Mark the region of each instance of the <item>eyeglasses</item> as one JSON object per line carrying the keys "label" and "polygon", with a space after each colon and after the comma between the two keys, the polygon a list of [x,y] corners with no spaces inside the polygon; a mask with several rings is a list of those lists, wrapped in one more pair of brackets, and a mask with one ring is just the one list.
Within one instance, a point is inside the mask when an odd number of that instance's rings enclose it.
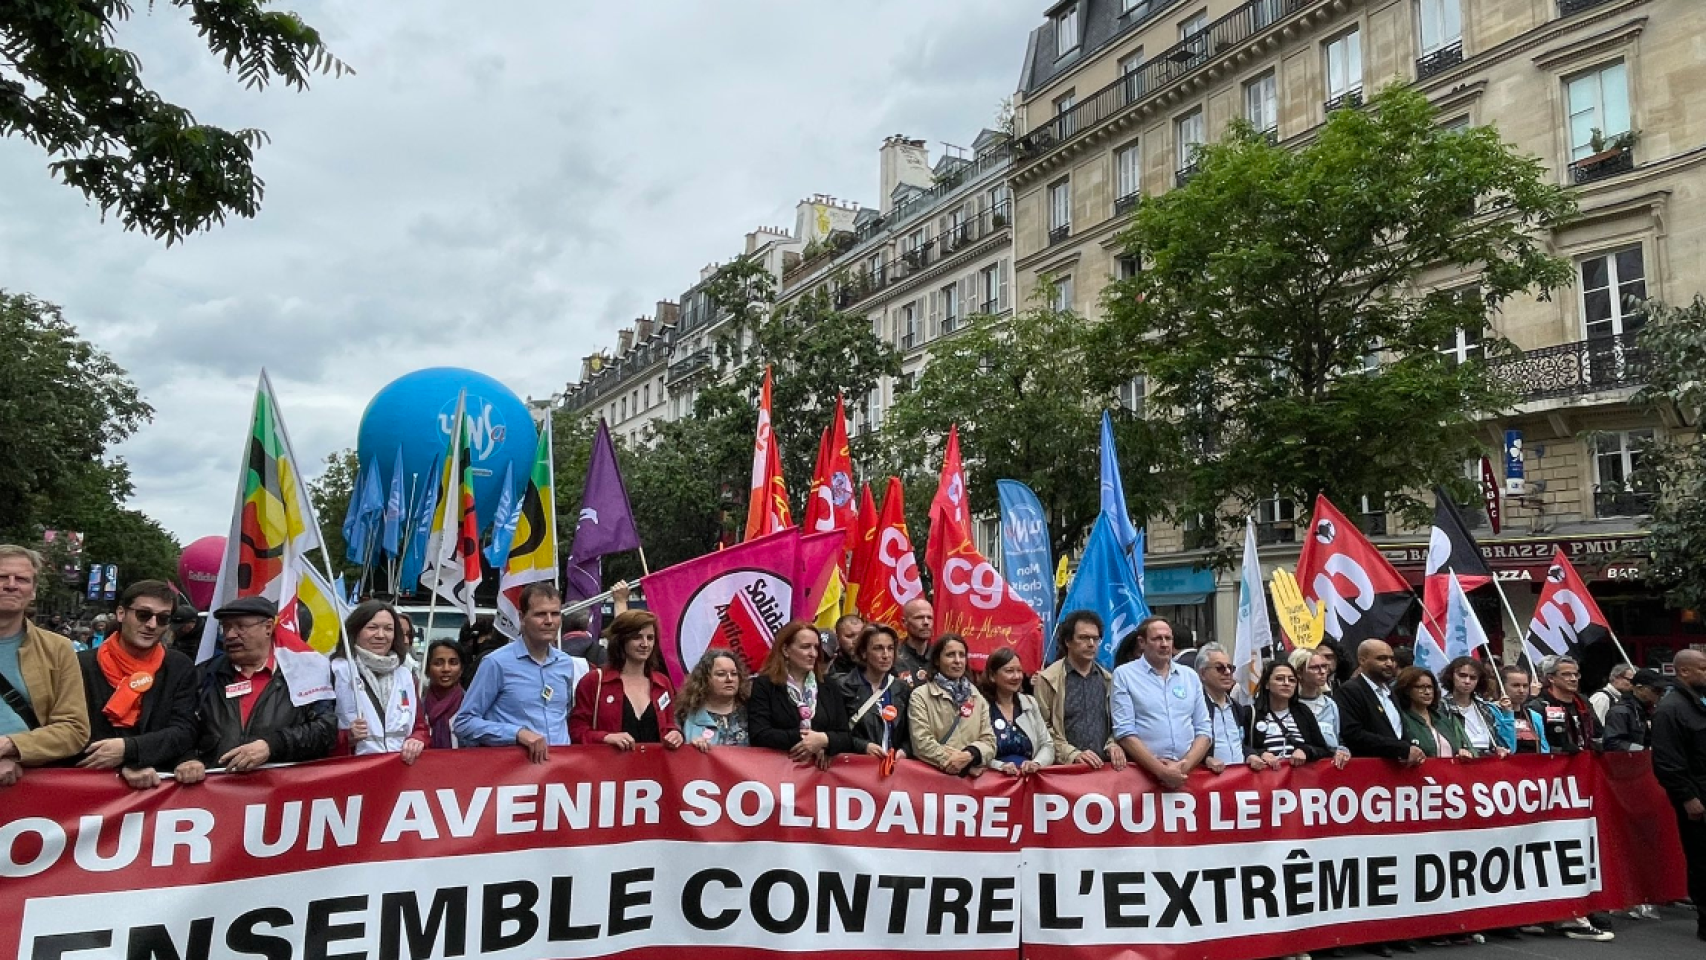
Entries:
{"label": "eyeglasses", "polygon": [[128,611],[130,615],[136,618],[138,622],[144,625],[154,623],[165,625],[170,622],[173,611],[151,611],[133,608]]}
{"label": "eyeglasses", "polygon": [[1210,665],[1210,669],[1218,673],[1232,673],[1234,668],[1231,664],[1225,663],[1216,663]]}
{"label": "eyeglasses", "polygon": [[1289,684],[1297,682],[1295,676],[1285,675],[1275,675],[1270,679],[1270,683],[1285,683]]}

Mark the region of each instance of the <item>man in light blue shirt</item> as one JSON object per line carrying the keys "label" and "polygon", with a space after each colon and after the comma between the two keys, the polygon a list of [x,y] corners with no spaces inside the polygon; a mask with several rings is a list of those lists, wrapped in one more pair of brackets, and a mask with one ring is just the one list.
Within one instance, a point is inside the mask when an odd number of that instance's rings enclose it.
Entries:
{"label": "man in light blue shirt", "polygon": [[1111,709],[1115,737],[1130,758],[1169,790],[1182,788],[1189,774],[1208,754],[1212,741],[1206,701],[1200,678],[1192,671],[1173,664],[1174,642],[1171,625],[1162,618],[1149,618],[1138,626],[1140,658],[1115,669]]}
{"label": "man in light blue shirt", "polygon": [[556,586],[544,581],[525,586],[519,599],[522,637],[490,653],[481,663],[453,721],[453,731],[461,744],[485,746],[520,745],[534,764],[548,760],[548,746],[570,744],[567,722],[577,683],[589,670],[586,660],[566,654],[556,647],[561,621],[561,598]]}

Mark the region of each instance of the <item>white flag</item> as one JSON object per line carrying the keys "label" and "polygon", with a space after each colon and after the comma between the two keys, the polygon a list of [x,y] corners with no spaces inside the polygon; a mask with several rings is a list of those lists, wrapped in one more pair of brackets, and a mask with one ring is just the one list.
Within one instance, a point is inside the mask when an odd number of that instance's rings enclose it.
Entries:
{"label": "white flag", "polygon": [[1234,651],[1232,656],[1236,685],[1234,693],[1242,702],[1250,703],[1254,698],[1262,671],[1262,655],[1273,648],[1273,635],[1267,607],[1263,576],[1257,552],[1257,538],[1253,519],[1247,517],[1245,544],[1240,573],[1239,602],[1237,614]]}

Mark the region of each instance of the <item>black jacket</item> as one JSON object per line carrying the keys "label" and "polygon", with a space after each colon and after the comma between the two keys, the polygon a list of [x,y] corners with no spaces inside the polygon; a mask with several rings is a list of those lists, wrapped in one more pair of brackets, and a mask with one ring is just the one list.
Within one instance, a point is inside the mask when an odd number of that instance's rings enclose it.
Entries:
{"label": "black jacket", "polygon": [[1706,706],[1699,694],[1689,691],[1679,683],[1666,693],[1653,715],[1651,733],[1654,773],[1674,804],[1679,807],[1691,799],[1706,800]]}
{"label": "black jacket", "polygon": [[[873,743],[881,745],[884,725],[880,712],[882,705],[880,698],[855,724],[851,719],[870,698],[873,690],[864,681],[863,671],[858,669],[840,676],[837,685],[849,723],[854,752],[863,753],[868,745]],[[909,711],[910,698],[913,687],[908,678],[895,674],[889,689],[889,701],[898,711],[890,731],[890,747],[911,754]]]}
{"label": "black jacket", "polygon": [[[1302,749],[1310,762],[1330,757],[1333,752],[1327,745],[1314,712],[1306,705],[1300,703],[1294,698],[1291,702],[1290,716],[1299,732],[1296,738],[1288,738],[1290,749]],[[1247,726],[1246,747],[1248,754],[1258,756],[1263,752],[1266,736],[1259,729],[1260,725],[1269,715],[1268,699],[1264,694],[1258,703],[1254,705],[1250,721]]]}
{"label": "black jacket", "polygon": [[152,685],[142,696],[140,716],[135,728],[117,729],[103,711],[114,691],[99,664],[97,649],[78,654],[90,720],[91,742],[121,737],[125,742],[124,767],[171,769],[195,747],[198,731],[196,717],[198,676],[193,662],[183,654],[168,648]]}
{"label": "black jacket", "polygon": [[211,769],[219,765],[219,758],[236,747],[257,740],[265,740],[270,750],[270,763],[302,762],[326,757],[335,744],[338,732],[333,699],[297,706],[293,705],[282,672],[277,669],[259,696],[246,724],[242,721],[238,698],[225,696],[226,687],[239,678],[230,660],[221,654],[202,666],[199,717],[199,738],[193,755]]}
{"label": "black jacket", "polygon": [[1591,749],[1600,750],[1600,733],[1595,715],[1585,699],[1578,696],[1569,701],[1557,699],[1548,691],[1542,692],[1537,712],[1544,718],[1544,733],[1553,754],[1571,754]]}
{"label": "black jacket", "polygon": [[[785,683],[779,686],[761,674],[752,678],[750,695],[747,705],[749,743],[753,746],[788,751],[801,741],[800,710],[790,697]],[[810,725],[813,731],[825,733],[828,737],[827,753],[832,755],[854,751],[853,739],[848,730],[848,716],[844,702],[836,686],[827,682],[820,685],[816,709]]]}
{"label": "black jacket", "polygon": [[1341,685],[1333,695],[1340,708],[1340,742],[1356,757],[1378,757],[1404,761],[1409,755],[1411,743],[1402,736],[1402,730],[1394,730],[1381,705],[1381,701],[1359,673]]}
{"label": "black jacket", "polygon": [[1607,713],[1604,729],[1603,748],[1609,752],[1626,752],[1638,749],[1648,749],[1651,745],[1650,729],[1651,721],[1650,710],[1633,694],[1629,694],[1611,705]]}

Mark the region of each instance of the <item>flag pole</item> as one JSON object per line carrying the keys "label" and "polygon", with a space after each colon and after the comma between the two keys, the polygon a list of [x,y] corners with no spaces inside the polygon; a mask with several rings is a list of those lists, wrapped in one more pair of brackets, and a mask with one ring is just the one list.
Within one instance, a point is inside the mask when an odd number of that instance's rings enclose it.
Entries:
{"label": "flag pole", "polygon": [[[459,394],[455,411],[451,439],[449,471],[444,474],[445,489],[440,492],[439,508],[445,524],[439,528],[440,539],[451,534],[448,498],[453,484],[457,492],[458,508],[460,512],[460,478],[462,467],[460,460],[462,437],[464,426],[466,389]],[[430,644],[443,573],[441,564],[435,563],[433,567],[433,585],[430,591],[428,620],[425,636]],[[432,548],[432,540],[429,534],[428,549]],[[436,558],[425,558],[429,562]]]}
{"label": "flag pole", "polygon": [[[1499,659],[1492,649],[1490,643],[1483,626],[1482,630],[1483,636],[1480,646],[1487,651],[1489,660],[1496,663]],[[1495,668],[1493,673],[1502,697],[1508,698],[1508,691],[1502,679],[1502,670]],[[1468,592],[1462,590],[1461,582],[1456,579],[1455,571],[1448,565],[1446,569],[1448,574],[1453,578],[1453,589],[1463,591],[1464,601],[1468,600]],[[1478,614],[1466,605],[1466,612],[1478,620]],[[1492,580],[1497,590],[1497,578],[1496,573]],[[1498,590],[1500,597],[1504,599],[1502,590]]]}

